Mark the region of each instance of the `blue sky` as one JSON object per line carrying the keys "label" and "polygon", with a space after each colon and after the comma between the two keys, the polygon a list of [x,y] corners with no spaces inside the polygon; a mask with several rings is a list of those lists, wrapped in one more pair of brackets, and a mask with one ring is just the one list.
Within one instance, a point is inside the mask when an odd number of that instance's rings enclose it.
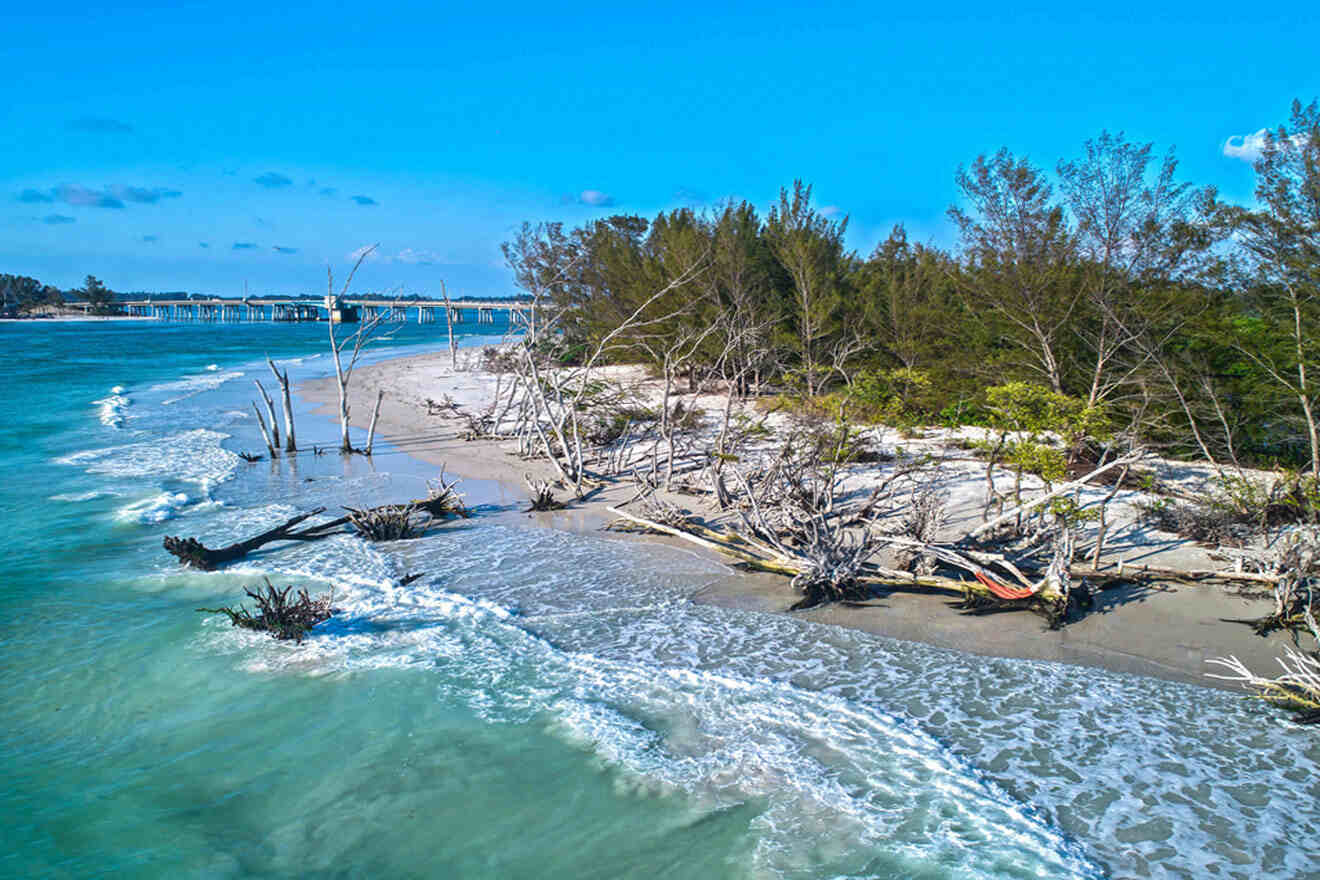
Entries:
{"label": "blue sky", "polygon": [[573,4],[373,4],[267,3],[118,3],[83,9],[55,4],[6,11],[0,92],[0,268],[71,287],[91,272],[118,290],[190,290],[224,295],[322,290],[327,263],[342,273],[354,248],[380,241],[380,255],[359,275],[365,287],[427,293],[445,279],[452,294],[501,295],[512,291],[497,247],[523,219],[573,223],[614,212],[643,213],[735,196],[765,207],[796,177],[814,184],[817,203],[850,217],[849,245],[865,253],[899,221],[918,239],[952,244],[946,216],[957,166],[1004,145],[1049,169],[1105,128],[1178,150],[1183,177],[1248,202],[1253,178],[1235,139],[1286,120],[1290,100],[1320,96],[1315,35],[1320,16],[1298,4],[1151,4],[1082,10],[1057,4],[923,4],[892,11],[881,4]]}

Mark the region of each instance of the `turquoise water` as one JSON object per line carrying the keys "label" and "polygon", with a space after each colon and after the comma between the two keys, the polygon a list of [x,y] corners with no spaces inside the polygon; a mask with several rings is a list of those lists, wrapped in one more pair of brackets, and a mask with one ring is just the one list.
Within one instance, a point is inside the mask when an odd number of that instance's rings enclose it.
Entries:
{"label": "turquoise water", "polygon": [[[276,876],[647,878],[1320,877],[1309,845],[1320,832],[1320,738],[1228,693],[1059,665],[980,658],[749,612],[694,605],[685,598],[727,571],[681,551],[537,527],[497,485],[468,481],[479,515],[422,540],[374,546],[346,536],[308,545],[269,547],[224,573],[184,572],[159,548],[162,534],[198,534],[214,546],[312,506],[378,503],[415,495],[432,471],[388,448],[371,462],[329,455],[247,465],[233,453],[261,448],[249,405],[266,351],[306,378],[328,372],[320,326],[111,324],[0,325],[5,350],[0,505],[6,545],[0,563],[0,779],[0,876]],[[193,609],[235,602],[259,578],[334,591],[343,611],[300,647],[241,632]],[[438,342],[437,329],[405,326],[373,356],[403,353]],[[299,440],[333,446],[336,426],[302,412]],[[400,589],[404,572],[425,576]]]}

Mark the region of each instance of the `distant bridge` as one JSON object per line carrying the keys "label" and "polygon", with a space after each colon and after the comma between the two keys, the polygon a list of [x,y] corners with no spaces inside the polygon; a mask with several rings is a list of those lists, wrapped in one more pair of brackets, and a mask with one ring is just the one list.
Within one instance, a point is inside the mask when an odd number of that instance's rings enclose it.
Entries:
{"label": "distant bridge", "polygon": [[[436,323],[442,321],[446,307],[454,324],[464,323],[465,313],[472,313],[477,323],[494,323],[496,312],[507,311],[509,324],[529,321],[533,303],[516,300],[469,300],[453,301],[412,299],[388,300],[346,297],[341,299],[325,297],[297,299],[251,298],[239,300],[214,298],[210,299],[148,299],[114,302],[113,306],[132,316],[176,321],[253,322],[259,321],[294,322],[333,320],[338,323],[355,322],[359,319],[405,322],[413,312],[418,323]],[[67,302],[68,307],[90,312],[95,308],[90,302]]]}

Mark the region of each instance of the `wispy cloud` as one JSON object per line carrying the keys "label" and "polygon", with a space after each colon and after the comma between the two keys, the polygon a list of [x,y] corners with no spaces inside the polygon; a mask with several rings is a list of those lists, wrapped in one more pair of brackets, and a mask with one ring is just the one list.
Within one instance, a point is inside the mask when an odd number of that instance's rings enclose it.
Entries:
{"label": "wispy cloud", "polygon": [[255,243],[247,242],[235,242],[232,246],[232,250],[238,251],[245,250],[252,250],[258,247]]}
{"label": "wispy cloud", "polygon": [[205,249],[211,248],[209,242],[202,241],[198,243],[198,247]]}
{"label": "wispy cloud", "polygon": [[[366,262],[377,262],[386,264],[427,265],[443,264],[450,261],[434,250],[423,249],[405,248],[393,254],[384,253],[378,249],[370,252],[366,258]],[[359,247],[345,256],[348,261],[356,261],[370,249],[370,245]]]}
{"label": "wispy cloud", "polygon": [[19,201],[27,203],[52,203],[58,201],[76,207],[93,207],[119,210],[125,208],[126,203],[154,204],[164,200],[181,198],[182,192],[167,188],[118,185],[96,188],[73,184],[65,184],[44,191],[30,188],[22,191],[17,197]]}
{"label": "wispy cloud", "polygon": [[111,186],[106,189],[107,194],[122,201],[150,204],[154,204],[164,199],[173,199],[182,197],[181,191],[164,188],[151,188],[131,186]]}
{"label": "wispy cloud", "polygon": [[318,191],[320,195],[329,198],[337,196],[338,190],[334,187],[327,186],[322,188]]}
{"label": "wispy cloud", "polygon": [[272,189],[276,189],[290,186],[293,183],[292,179],[278,172],[267,172],[253,179],[254,182],[263,187]]}
{"label": "wispy cloud", "polygon": [[842,213],[842,209],[836,205],[828,205],[820,208],[818,213],[827,218],[832,218]]}
{"label": "wispy cloud", "polygon": [[375,199],[362,195],[355,195],[350,198],[359,206],[374,206],[378,204]]}
{"label": "wispy cloud", "polygon": [[75,223],[77,219],[71,216],[56,214],[51,214],[42,218],[42,222],[49,225],[59,225]]}
{"label": "wispy cloud", "polygon": [[591,189],[582,191],[577,198],[579,203],[587,205],[600,207],[613,205],[617,202],[613,196],[602,191]]}
{"label": "wispy cloud", "polygon": [[60,200],[70,205],[84,207],[95,207],[119,210],[125,207],[124,200],[106,191],[92,189],[78,185],[63,185],[54,190],[56,197]]}
{"label": "wispy cloud", "polygon": [[88,117],[70,121],[68,125],[69,130],[101,134],[124,134],[133,132],[133,127],[129,124],[115,119],[105,118]]}
{"label": "wispy cloud", "polygon": [[153,234],[149,234],[141,236],[141,242],[146,243],[154,243],[158,241],[158,236]]}
{"label": "wispy cloud", "polygon": [[299,251],[297,248],[282,246],[272,246],[274,251],[281,254],[295,254]]}
{"label": "wispy cloud", "polygon": [[[1263,128],[1252,134],[1230,136],[1224,143],[1222,150],[1224,156],[1250,162],[1254,162],[1261,157],[1266,143],[1268,129]],[[1295,146],[1301,147],[1305,145],[1307,141],[1306,134],[1297,134],[1290,139]]]}
{"label": "wispy cloud", "polygon": [[680,187],[675,191],[673,196],[674,200],[686,204],[703,204],[707,202],[707,197],[704,193],[697,190],[685,187]]}

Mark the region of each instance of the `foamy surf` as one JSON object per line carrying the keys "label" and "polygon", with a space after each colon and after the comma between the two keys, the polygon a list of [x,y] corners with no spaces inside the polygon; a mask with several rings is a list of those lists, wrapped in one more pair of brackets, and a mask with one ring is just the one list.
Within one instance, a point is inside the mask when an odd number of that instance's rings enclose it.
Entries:
{"label": "foamy surf", "polygon": [[[910,722],[827,694],[802,690],[786,684],[686,668],[666,668],[559,649],[519,626],[516,614],[495,603],[454,594],[429,583],[394,588],[387,560],[350,538],[329,554],[360,572],[355,581],[335,591],[338,614],[297,650],[222,630],[213,637],[240,643],[245,652],[242,665],[251,673],[356,674],[383,668],[435,669],[445,699],[460,700],[489,723],[524,723],[539,716],[550,732],[623,774],[637,791],[679,793],[710,810],[754,800],[770,804],[760,818],[753,867],[758,876],[788,877],[803,869],[798,841],[810,830],[813,851],[833,847],[841,857],[860,848],[887,851],[895,869],[933,864],[957,865],[961,877],[1001,877],[1004,865],[1031,866],[1042,877],[1101,877],[1104,872],[1059,831],[1000,790]],[[271,567],[249,569],[282,584],[285,577],[326,577],[325,567],[305,568],[307,561],[273,560]]]}
{"label": "foamy surf", "polygon": [[108,427],[117,428],[122,428],[126,415],[125,410],[130,406],[131,400],[126,396],[124,387],[118,385],[111,388],[109,396],[92,402],[97,406],[98,418],[101,424]]}
{"label": "foamy surf", "polygon": [[147,391],[171,395],[160,402],[162,406],[172,405],[205,392],[215,390],[227,382],[245,375],[241,370],[221,371],[217,365],[211,365],[206,372],[151,386]]}
{"label": "foamy surf", "polygon": [[57,463],[79,467],[90,473],[119,478],[137,478],[146,477],[195,483],[207,494],[214,484],[225,481],[233,475],[240,460],[237,455],[223,448],[220,443],[230,435],[200,428],[141,442],[87,450],[57,458]]}
{"label": "foamy surf", "polygon": [[152,496],[124,506],[118,509],[115,514],[118,519],[149,524],[161,523],[174,518],[186,509],[193,500],[184,492],[162,492]]}

